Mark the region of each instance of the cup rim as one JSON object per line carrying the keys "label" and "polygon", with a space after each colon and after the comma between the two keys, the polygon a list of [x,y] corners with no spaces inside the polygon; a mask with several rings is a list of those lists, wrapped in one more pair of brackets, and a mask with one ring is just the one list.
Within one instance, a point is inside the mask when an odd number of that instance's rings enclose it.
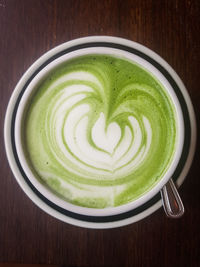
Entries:
{"label": "cup rim", "polygon": [[[115,37],[99,36],[96,36],[92,37],[87,37],[81,38],[62,44],[59,46],[51,50],[45,54],[34,63],[27,71],[21,79],[17,85],[15,90],[10,100],[7,111],[6,115],[5,124],[5,142],[7,154],[11,168],[12,169],[14,168],[12,164],[13,159],[12,155],[8,155],[9,153],[9,141],[7,136],[9,136],[8,132],[9,120],[10,118],[11,120],[11,112],[9,115],[9,113],[12,109],[12,105],[16,97],[18,92],[22,86],[27,81],[27,77],[31,75],[31,74],[34,70],[36,66],[36,65],[40,64],[49,57],[52,56],[52,52],[54,54],[65,47],[68,46],[76,44],[80,42],[85,43],[83,42],[88,42],[92,40],[95,41],[105,41],[109,42],[112,41],[125,43],[130,45],[133,46],[133,43],[138,49],[139,47],[142,51],[144,48],[144,50],[152,53],[150,54],[154,56],[155,53],[139,44],[125,39]],[[155,194],[159,191],[166,182],[164,180],[159,189]],[[164,62],[164,66],[168,63]],[[155,56],[159,58],[158,54]],[[124,205],[126,206],[130,203],[126,204]],[[115,210],[118,207],[114,207]],[[94,216],[94,213],[90,214]],[[127,210],[123,210],[122,212],[126,211]],[[15,172],[16,175],[16,169],[14,172]],[[171,178],[171,176],[167,179]],[[110,210],[109,213],[107,214],[110,214]],[[91,208],[88,209],[91,210]],[[150,198],[153,196],[149,197]]]}
{"label": "cup rim", "polygon": [[[52,201],[57,205],[63,208],[76,213],[84,215],[99,216],[105,216],[119,214],[140,206],[157,194],[171,177],[177,165],[181,155],[183,144],[183,137],[184,133],[182,113],[178,100],[166,78],[153,66],[148,62],[136,55],[133,55],[125,51],[121,51],[117,49],[100,47],[98,48],[89,48],[73,51],[56,59],[43,68],[32,80],[26,89],[26,90],[22,96],[16,113],[15,134],[15,140],[18,157],[22,167],[26,175],[34,186],[36,187],[38,191],[48,199]],[[63,200],[54,194],[36,179],[28,164],[24,155],[21,138],[22,120],[25,108],[30,95],[39,82],[51,72],[55,68],[67,61],[80,56],[87,55],[89,54],[106,54],[119,57],[123,57],[140,65],[140,66],[153,74],[160,83],[162,83],[163,87],[173,103],[176,115],[177,125],[177,133],[176,148],[170,164],[163,176],[152,188],[141,195],[136,199],[125,204],[116,207],[98,208],[88,208],[75,205]]]}

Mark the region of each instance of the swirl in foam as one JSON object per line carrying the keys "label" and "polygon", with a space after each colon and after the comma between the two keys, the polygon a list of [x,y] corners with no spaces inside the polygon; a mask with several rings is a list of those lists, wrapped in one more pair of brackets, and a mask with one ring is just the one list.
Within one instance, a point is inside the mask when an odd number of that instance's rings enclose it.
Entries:
{"label": "swirl in foam", "polygon": [[71,60],[60,67],[45,80],[38,88],[26,117],[26,145],[33,171],[52,189],[69,202],[83,206],[100,208],[124,204],[138,197],[148,190],[163,176],[172,158],[176,134],[175,119],[173,107],[165,91],[157,80],[149,73],[137,65],[122,59],[100,55],[90,55]]}

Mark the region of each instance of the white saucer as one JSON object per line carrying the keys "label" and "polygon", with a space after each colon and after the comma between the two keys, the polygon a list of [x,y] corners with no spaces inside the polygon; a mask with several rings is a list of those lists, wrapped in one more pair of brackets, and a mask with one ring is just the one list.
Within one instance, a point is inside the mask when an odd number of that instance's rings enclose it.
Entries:
{"label": "white saucer", "polygon": [[90,47],[111,47],[116,48],[130,52],[139,56],[150,62],[155,67],[164,75],[172,86],[179,100],[184,117],[185,135],[184,145],[182,155],[177,167],[174,173],[173,178],[178,187],[182,184],[188,172],[192,162],[195,150],[196,138],[196,122],[193,107],[190,98],[184,85],[174,70],[159,56],[154,52],[147,48],[139,44],[122,38],[102,36],[92,36],[74,40],[60,45],[46,53],[35,62],[27,71],[23,76],[17,85],[13,93],[8,106],[5,121],[4,136],[7,155],[10,166],[17,181],[23,190],[34,203],[50,215],[67,223],[82,227],[99,229],[106,228],[114,228],[130,224],[138,221],[146,217],[154,212],[162,206],[160,198],[160,194],[157,195],[140,207],[125,213],[119,215],[99,217],[75,214],[55,205],[39,193],[26,176],[20,164],[16,151],[14,136],[14,129],[16,112],[21,98],[26,88],[33,78],[44,66],[60,56],[75,50]]}

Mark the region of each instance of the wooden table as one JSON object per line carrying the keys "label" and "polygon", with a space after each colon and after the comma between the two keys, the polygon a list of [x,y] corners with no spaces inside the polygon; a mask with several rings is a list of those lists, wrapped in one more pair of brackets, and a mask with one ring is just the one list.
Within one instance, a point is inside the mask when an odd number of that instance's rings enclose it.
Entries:
{"label": "wooden table", "polygon": [[199,142],[197,146],[197,152],[191,169],[180,191],[186,210],[184,217],[178,220],[167,219],[162,209],[145,219],[129,226],[107,230],[92,230],[75,227],[57,220],[43,212],[25,195],[16,182],[8,165],[4,149],[3,136],[3,126],[5,110],[10,96],[17,82],[27,68],[39,57],[48,50],[63,42],[79,37],[91,35],[109,35],[123,37],[143,44],[159,54],[175,69],[186,85],[194,105],[197,117],[197,124],[200,125],[200,36],[199,32],[200,24],[200,5],[198,0],[148,0],[144,1],[124,0],[79,0],[0,0],[0,89],[1,97],[0,114],[1,144],[0,155],[0,262],[24,264],[45,264],[68,267],[73,266],[86,267],[117,266],[151,266],[155,267],[184,266],[191,267],[200,266],[200,200],[199,195],[200,187],[199,171],[200,167]]}

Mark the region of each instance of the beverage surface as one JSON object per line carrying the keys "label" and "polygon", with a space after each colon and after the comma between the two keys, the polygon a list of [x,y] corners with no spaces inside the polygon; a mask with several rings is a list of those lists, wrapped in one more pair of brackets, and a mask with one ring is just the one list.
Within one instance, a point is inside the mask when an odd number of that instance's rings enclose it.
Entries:
{"label": "beverage surface", "polygon": [[33,172],[40,181],[61,198],[73,204],[86,207],[102,208],[122,205],[136,199],[152,188],[165,174],[173,158],[177,132],[175,111],[172,103],[166,91],[158,80],[149,72],[137,64],[124,59],[106,55],[89,55],[75,58],[66,62],[52,71],[38,86],[27,110],[24,125],[25,145],[27,158]]}

